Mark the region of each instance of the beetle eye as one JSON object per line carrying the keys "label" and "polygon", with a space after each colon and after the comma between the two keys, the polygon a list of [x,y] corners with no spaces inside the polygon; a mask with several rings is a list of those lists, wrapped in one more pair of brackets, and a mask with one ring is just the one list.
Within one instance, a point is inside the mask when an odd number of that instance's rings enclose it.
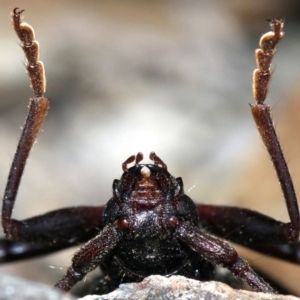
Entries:
{"label": "beetle eye", "polygon": [[129,227],[129,220],[125,217],[119,217],[117,222],[119,229],[123,230],[127,230]]}

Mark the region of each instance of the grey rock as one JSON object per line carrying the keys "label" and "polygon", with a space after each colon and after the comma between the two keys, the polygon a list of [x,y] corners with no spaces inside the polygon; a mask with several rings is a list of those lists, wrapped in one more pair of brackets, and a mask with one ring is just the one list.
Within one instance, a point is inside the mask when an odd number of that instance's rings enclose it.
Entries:
{"label": "grey rock", "polygon": [[169,278],[157,275],[153,275],[146,278],[140,283],[121,284],[120,288],[109,294],[101,296],[91,295],[78,300],[124,300],[128,299],[133,300],[168,300],[172,299],[189,300],[199,300],[203,299],[208,300],[250,299],[287,300],[293,300],[300,299],[294,296],[272,295],[268,294],[251,292],[242,290],[235,290],[223,283],[211,281],[212,282],[201,282],[183,277],[184,276],[173,276]]}
{"label": "grey rock", "polygon": [[8,275],[1,273],[0,276],[0,300],[73,300],[74,298],[70,296],[64,295],[54,290],[49,286],[31,281],[26,280],[16,277]]}

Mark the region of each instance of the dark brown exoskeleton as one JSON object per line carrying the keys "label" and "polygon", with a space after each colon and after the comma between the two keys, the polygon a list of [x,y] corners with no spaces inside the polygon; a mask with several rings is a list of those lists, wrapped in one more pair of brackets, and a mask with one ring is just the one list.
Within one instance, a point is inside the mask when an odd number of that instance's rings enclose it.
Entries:
{"label": "dark brown exoskeleton", "polygon": [[[195,204],[184,192],[182,179],[173,177],[167,170],[167,166],[153,151],[150,155],[153,164],[142,164],[143,155],[139,153],[128,158],[122,165],[124,172],[120,180],[115,180],[113,184],[113,196],[106,206],[89,207],[85,206],[60,209],[22,221],[15,220],[11,218],[16,196],[27,158],[39,131],[50,102],[43,96],[45,89],[44,67],[38,59],[39,53],[33,30],[29,25],[21,22],[21,11],[14,9],[12,16],[14,28],[20,38],[27,61],[26,65],[33,89],[36,97],[30,100],[29,112],[10,172],[3,200],[2,213],[2,223],[7,239],[0,240],[1,261],[6,262],[51,252],[71,246],[81,242],[85,243],[73,256],[72,263],[65,275],[55,286],[59,290],[68,291],[89,272],[100,266],[106,276],[99,291],[103,293],[116,288],[120,282],[139,281],[153,273],[167,276],[178,274],[201,280],[215,279],[215,266],[227,268],[233,275],[249,284],[254,290],[267,293],[275,293],[274,289],[250,268],[248,263],[238,255],[235,249],[221,237],[227,236],[229,240],[282,259],[299,263],[300,246],[298,241],[299,231],[299,211],[292,181],[271,120],[269,106],[264,104],[271,75],[271,62],[275,51],[275,47],[282,37],[283,20],[270,21],[272,31],[264,35],[260,42],[260,49],[256,51],[258,69],[254,73],[253,91],[256,104],[251,107],[256,124],[273,163],[283,192],[291,222],[283,223],[254,211],[235,207]],[[132,167],[127,166],[134,163]]]}

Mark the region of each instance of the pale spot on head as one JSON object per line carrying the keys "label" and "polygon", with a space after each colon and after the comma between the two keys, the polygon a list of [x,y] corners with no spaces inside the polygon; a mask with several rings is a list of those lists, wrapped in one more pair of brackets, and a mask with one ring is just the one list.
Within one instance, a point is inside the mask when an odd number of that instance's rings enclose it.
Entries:
{"label": "pale spot on head", "polygon": [[142,177],[149,178],[151,173],[150,169],[146,166],[143,166],[141,170],[141,174],[144,176]]}

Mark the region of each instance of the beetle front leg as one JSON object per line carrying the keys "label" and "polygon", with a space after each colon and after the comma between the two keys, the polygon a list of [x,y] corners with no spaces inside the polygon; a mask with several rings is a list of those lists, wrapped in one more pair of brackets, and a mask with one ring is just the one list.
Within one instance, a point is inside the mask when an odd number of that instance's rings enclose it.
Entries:
{"label": "beetle front leg", "polygon": [[250,285],[256,292],[275,293],[275,290],[258,275],[254,271],[245,260],[238,256],[238,254],[234,248],[227,242],[221,239],[212,236],[203,232],[198,228],[191,225],[187,222],[183,223],[177,223],[175,233],[177,237],[188,245],[200,255],[212,263],[226,268],[233,273],[236,277],[241,279]]}
{"label": "beetle front leg", "polygon": [[68,268],[66,275],[58,282],[55,286],[58,290],[66,292],[70,290],[76,283],[83,279],[85,275],[93,270],[98,267],[105,256],[107,254],[115,247],[122,237],[122,231],[115,226],[117,225],[111,224],[105,227],[100,234],[80,248],[75,254],[72,259],[72,266]]}

